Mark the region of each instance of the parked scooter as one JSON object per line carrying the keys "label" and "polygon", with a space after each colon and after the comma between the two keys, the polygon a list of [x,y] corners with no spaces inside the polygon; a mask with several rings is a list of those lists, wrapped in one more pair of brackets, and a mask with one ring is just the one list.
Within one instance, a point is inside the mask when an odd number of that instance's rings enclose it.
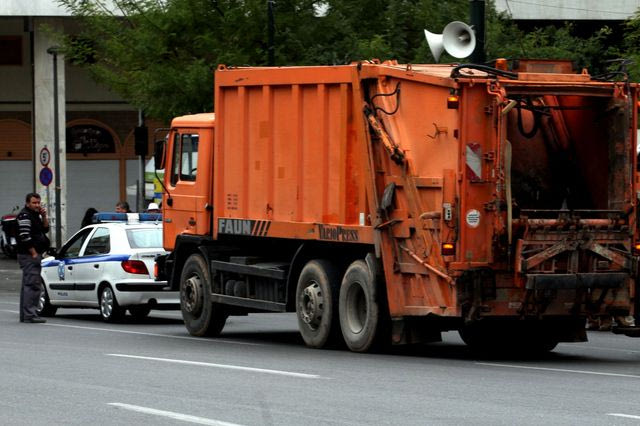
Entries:
{"label": "parked scooter", "polygon": [[18,231],[17,214],[13,213],[11,214],[3,215],[0,220],[0,250],[8,257],[13,258],[17,258],[17,241]]}

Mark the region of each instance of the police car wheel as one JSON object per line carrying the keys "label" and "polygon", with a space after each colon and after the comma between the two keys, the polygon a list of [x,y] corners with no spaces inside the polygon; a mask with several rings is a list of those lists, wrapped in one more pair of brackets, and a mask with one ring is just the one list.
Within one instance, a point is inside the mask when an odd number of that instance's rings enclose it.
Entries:
{"label": "police car wheel", "polygon": [[106,322],[115,322],[121,319],[124,313],[124,309],[121,308],[118,303],[112,289],[109,285],[105,285],[100,292],[99,302],[100,312],[102,319]]}
{"label": "police car wheel", "polygon": [[43,283],[43,287],[39,298],[38,305],[36,312],[38,316],[49,317],[54,316],[56,313],[58,308],[51,305],[49,299],[49,298]]}

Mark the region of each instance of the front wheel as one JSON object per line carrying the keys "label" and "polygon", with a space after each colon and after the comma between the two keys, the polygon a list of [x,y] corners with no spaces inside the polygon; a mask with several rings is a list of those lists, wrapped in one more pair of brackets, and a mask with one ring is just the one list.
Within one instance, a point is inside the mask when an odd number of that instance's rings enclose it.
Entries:
{"label": "front wheel", "polygon": [[106,285],[100,290],[99,302],[100,312],[102,319],[106,322],[117,322],[123,317],[124,313],[124,309],[120,307],[111,286]]}
{"label": "front wheel", "polygon": [[50,317],[54,316],[56,313],[58,308],[51,305],[44,283],[42,285],[42,290],[39,298],[38,305],[36,311],[37,316]]}
{"label": "front wheel", "polygon": [[345,342],[349,349],[355,352],[367,352],[377,342],[381,327],[380,320],[380,309],[375,280],[365,261],[357,260],[348,267],[341,284],[339,300],[340,324]]}
{"label": "front wheel", "polygon": [[228,315],[223,305],[211,302],[212,289],[209,270],[203,257],[197,254],[193,254],[185,261],[180,280],[180,303],[184,323],[190,334],[196,336],[218,336],[224,327]]}

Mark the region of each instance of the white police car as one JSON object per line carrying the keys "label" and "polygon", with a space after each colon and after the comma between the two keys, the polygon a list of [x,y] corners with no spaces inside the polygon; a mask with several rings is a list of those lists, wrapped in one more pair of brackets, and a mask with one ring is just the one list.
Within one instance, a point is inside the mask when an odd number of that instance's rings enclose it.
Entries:
{"label": "white police car", "polygon": [[153,273],[155,256],[166,253],[162,246],[162,227],[160,214],[112,213],[99,213],[94,216],[94,223],[82,229],[69,239],[55,256],[42,259],[42,272],[45,288],[40,300],[39,313],[44,316],[53,316],[59,308],[98,308],[104,320],[110,322],[120,319],[127,309],[135,318],[143,318],[153,309],[179,309],[179,295],[177,291],[169,291],[166,281],[155,281]]}

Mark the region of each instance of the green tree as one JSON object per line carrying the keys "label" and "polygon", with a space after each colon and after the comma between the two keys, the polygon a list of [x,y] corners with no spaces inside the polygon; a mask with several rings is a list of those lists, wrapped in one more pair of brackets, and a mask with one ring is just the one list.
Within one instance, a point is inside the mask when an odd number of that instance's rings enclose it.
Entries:
{"label": "green tree", "polygon": [[[148,116],[166,120],[178,115],[212,110],[213,75],[218,63],[233,66],[262,66],[267,64],[267,39],[268,21],[266,0],[106,0],[57,0],[78,18],[80,30],[72,35],[61,36],[67,59],[75,65],[85,67],[95,79],[118,93],[131,104],[144,110]],[[277,65],[343,64],[365,59],[396,59],[401,62],[428,63],[434,60],[424,38],[424,28],[439,34],[448,22],[455,20],[468,22],[469,0],[276,0],[275,5],[275,56]],[[610,57],[605,46],[610,32],[606,27],[585,40],[576,36],[571,25],[539,28],[527,33],[517,28],[507,17],[496,12],[492,1],[487,1],[486,49],[488,58],[505,57],[571,58],[581,67],[597,64],[600,59]],[[105,8],[106,3],[115,3],[116,10]],[[455,61],[445,54],[440,62]],[[640,27],[636,19],[634,26],[637,35]],[[638,51],[629,47],[629,51],[639,57]]]}
{"label": "green tree", "polygon": [[623,44],[620,49],[615,50],[619,57],[626,58],[633,62],[625,65],[625,67],[632,81],[640,81],[640,8],[631,19],[625,22],[624,27],[625,31],[624,32]]}

